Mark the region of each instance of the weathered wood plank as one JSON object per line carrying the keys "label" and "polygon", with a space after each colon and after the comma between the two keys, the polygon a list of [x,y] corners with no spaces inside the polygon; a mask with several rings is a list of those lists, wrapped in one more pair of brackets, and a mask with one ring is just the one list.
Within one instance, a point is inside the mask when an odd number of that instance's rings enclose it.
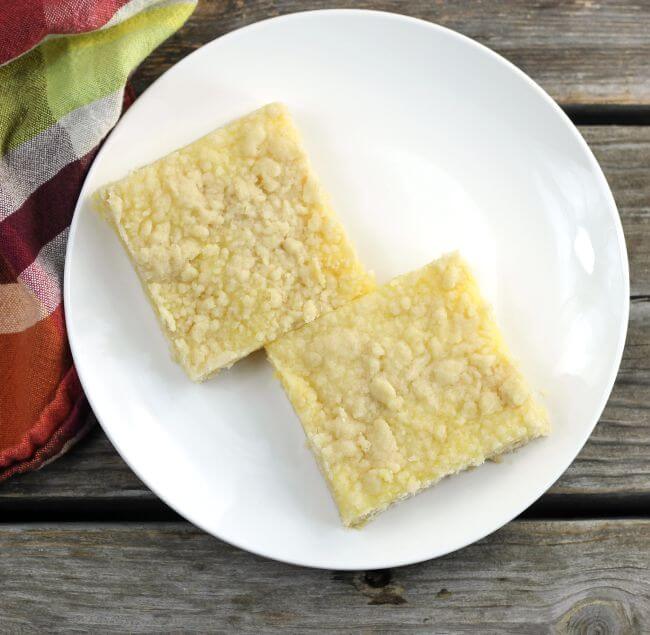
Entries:
{"label": "weathered wood plank", "polygon": [[631,290],[632,295],[650,295],[650,127],[622,126],[596,126],[579,128],[592,149],[606,176],[616,200],[625,233],[630,264]]}
{"label": "weathered wood plank", "polygon": [[551,490],[551,494],[612,495],[650,494],[650,302],[632,302],[629,331],[623,360],[613,392],[594,432],[576,460]]}
{"label": "weathered wood plank", "polygon": [[453,2],[432,2],[428,0],[365,0],[353,2],[346,0],[246,0],[242,1],[202,0],[194,14],[180,31],[148,57],[134,76],[133,83],[139,92],[177,61],[200,46],[230,31],[266,18],[305,10],[327,8],[368,8],[406,14],[446,26],[471,37],[497,51],[520,67],[543,86],[555,99],[565,105],[590,104],[650,104],[650,68],[647,63],[650,53],[650,4],[643,2],[542,1],[521,3],[516,0],[489,3],[464,0]]}
{"label": "weathered wood plank", "polygon": [[[627,345],[617,384],[602,418],[590,440],[576,461],[551,491],[556,494],[589,494],[614,495],[642,493],[650,495],[650,301],[633,301]],[[617,199],[626,234],[630,258],[633,294],[650,296],[650,127],[588,127],[581,129],[602,165]],[[101,431],[97,429],[68,455],[39,472],[13,479],[0,486],[0,504],[20,500],[102,500],[119,498],[123,500],[154,500],[153,496],[121,461]]]}
{"label": "weathered wood plank", "polygon": [[[155,496],[140,480],[123,461],[104,433],[91,412],[88,417],[95,422],[95,427],[64,456],[40,470],[11,478],[0,486],[0,510],[3,503],[22,500],[33,501],[34,505],[51,500],[60,502],[71,501],[94,501],[99,502],[112,500],[129,501],[157,500]],[[0,518],[4,519],[0,511]]]}
{"label": "weathered wood plank", "polygon": [[378,572],[336,572],[305,569],[263,559],[227,545],[183,523],[98,525],[0,526],[0,571],[3,575],[0,599],[0,628],[3,632],[144,631],[334,632],[385,631],[462,632],[478,627],[481,633],[596,632],[639,633],[650,627],[650,520],[617,520],[613,521],[517,521],[476,544],[448,556],[417,565]]}

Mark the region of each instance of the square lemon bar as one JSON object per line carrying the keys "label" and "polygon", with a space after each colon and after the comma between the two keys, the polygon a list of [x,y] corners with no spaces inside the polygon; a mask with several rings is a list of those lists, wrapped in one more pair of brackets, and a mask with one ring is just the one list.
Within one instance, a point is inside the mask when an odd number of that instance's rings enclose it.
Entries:
{"label": "square lemon bar", "polygon": [[414,494],[445,477],[505,453],[549,432],[547,411],[537,402],[513,362],[467,264],[456,254],[450,254],[417,271],[406,274],[266,346],[268,354],[301,421],[310,446],[327,481],[345,526],[358,526],[396,501]]}
{"label": "square lemon bar", "polygon": [[362,267],[313,172],[286,107],[272,103],[228,125],[98,191],[98,208],[115,228],[131,258],[177,359],[191,379],[200,381],[287,332],[374,288],[373,278]]}

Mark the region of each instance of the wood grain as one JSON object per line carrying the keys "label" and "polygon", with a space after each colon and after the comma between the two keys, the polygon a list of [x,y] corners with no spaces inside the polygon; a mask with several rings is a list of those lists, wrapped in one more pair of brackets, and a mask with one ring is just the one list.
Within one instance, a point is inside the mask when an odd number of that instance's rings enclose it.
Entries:
{"label": "wood grain", "polygon": [[0,602],[0,628],[3,632],[228,631],[244,633],[277,632],[462,632],[479,627],[480,633],[639,633],[650,625],[650,520],[619,520],[611,521],[517,521],[476,544],[447,557],[393,570],[366,572],[333,572],[300,568],[260,558],[220,542],[185,523],[0,526],[0,569],[2,576]]}
{"label": "wood grain", "polygon": [[[632,302],[629,332],[621,370],[611,398],[595,431],[578,458],[550,492],[560,495],[591,495],[614,496],[643,494],[650,496],[650,301],[650,152],[650,127],[588,127],[580,129],[597,156],[611,185],[620,210],[628,245],[631,269],[632,292],[637,299]],[[82,501],[85,506],[91,501],[154,501],[155,497],[123,463],[101,431],[97,429],[67,456],[48,466],[46,470],[13,479],[0,486],[0,504],[35,501]]]}
{"label": "wood grain", "polygon": [[630,265],[631,291],[633,296],[650,296],[650,127],[624,126],[596,126],[579,128],[592,149],[602,168],[611,188],[619,210],[626,239]]}
{"label": "wood grain", "polygon": [[557,100],[567,106],[587,104],[650,104],[650,2],[594,2],[590,0],[521,2],[514,0],[496,2],[408,0],[347,1],[343,0],[200,0],[198,8],[182,29],[147,58],[132,80],[139,93],[165,70],[193,50],[225,33],[266,18],[310,9],[333,8],[368,8],[406,14],[449,27],[473,38],[502,54],[536,80]]}

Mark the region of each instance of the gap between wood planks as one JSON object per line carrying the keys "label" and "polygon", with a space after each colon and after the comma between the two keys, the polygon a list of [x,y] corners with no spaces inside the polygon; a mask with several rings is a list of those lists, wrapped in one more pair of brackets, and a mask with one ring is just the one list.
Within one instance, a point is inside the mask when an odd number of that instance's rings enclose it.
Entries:
{"label": "gap between wood planks", "polygon": [[[32,498],[25,500],[4,501],[0,503],[0,525],[23,523],[136,522],[159,522],[184,520],[178,514],[160,500],[142,500],[121,498],[103,499],[45,499]],[[517,518],[528,520],[576,520],[650,518],[650,493],[632,493],[621,495],[603,495],[545,494]]]}
{"label": "gap between wood planks", "polygon": [[610,126],[614,125],[621,126],[650,126],[650,106],[646,105],[600,104],[558,104],[576,126]]}

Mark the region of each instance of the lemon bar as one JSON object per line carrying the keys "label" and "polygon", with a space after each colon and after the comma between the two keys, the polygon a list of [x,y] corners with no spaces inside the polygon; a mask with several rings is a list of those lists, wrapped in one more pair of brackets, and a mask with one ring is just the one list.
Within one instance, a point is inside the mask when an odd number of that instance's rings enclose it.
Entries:
{"label": "lemon bar", "polygon": [[456,254],[450,254],[417,271],[409,273],[285,336],[266,347],[270,358],[301,421],[310,446],[327,481],[345,526],[358,526],[396,501],[414,494],[445,477],[516,448],[537,437],[549,434],[547,412],[536,400],[514,364],[467,264]]}
{"label": "lemon bar", "polygon": [[228,125],[98,191],[99,209],[114,227],[128,251],[176,357],[191,379],[200,381],[288,331],[374,288],[372,277],[362,267],[313,172],[286,107],[272,103]]}

